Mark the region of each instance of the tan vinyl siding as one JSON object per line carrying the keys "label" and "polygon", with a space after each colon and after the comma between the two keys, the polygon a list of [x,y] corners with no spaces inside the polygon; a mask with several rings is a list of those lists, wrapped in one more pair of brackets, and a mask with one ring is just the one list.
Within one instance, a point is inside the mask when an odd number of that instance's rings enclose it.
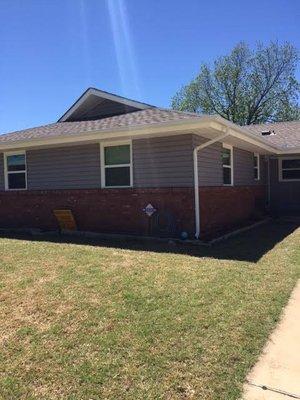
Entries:
{"label": "tan vinyl siding", "polygon": [[180,135],[174,136],[133,140],[133,181],[135,187],[184,187],[193,185],[193,172],[192,149],[192,135]]}
{"label": "tan vinyl siding", "polygon": [[33,150],[26,151],[28,189],[55,189],[96,188],[101,187],[100,176],[100,153],[99,144],[87,144],[89,145],[72,146],[57,148]]}

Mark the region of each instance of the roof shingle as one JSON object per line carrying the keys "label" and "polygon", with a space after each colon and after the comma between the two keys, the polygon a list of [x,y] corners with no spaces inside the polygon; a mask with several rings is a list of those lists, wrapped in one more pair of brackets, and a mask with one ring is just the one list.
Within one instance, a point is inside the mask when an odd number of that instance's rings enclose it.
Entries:
{"label": "roof shingle", "polygon": [[[246,127],[251,133],[257,136],[262,137],[269,143],[275,145],[283,150],[285,149],[300,148],[300,121],[290,121],[288,122],[284,122],[270,123],[264,124],[250,125]],[[267,130],[275,131],[275,135],[266,136],[262,136],[262,132]]]}
{"label": "roof shingle", "polygon": [[[60,122],[0,135],[0,144],[12,144],[16,142],[31,140],[36,139],[53,138],[63,136],[70,136],[123,128],[137,128],[142,126],[195,119],[201,120],[201,115],[193,113],[170,110],[155,107],[152,108],[97,120],[93,120],[70,122]],[[283,150],[289,150],[293,148],[300,148],[300,121],[292,121],[290,122],[274,123],[253,125],[242,127],[250,133],[258,137],[266,143],[277,147]],[[265,130],[274,130],[276,135],[262,136],[261,132]]]}
{"label": "roof shingle", "polygon": [[191,119],[192,118],[199,119],[202,117],[196,114],[179,112],[174,110],[166,110],[158,108],[150,108],[148,109],[121,115],[96,120],[92,120],[75,122],[60,122],[14,132],[0,135],[0,143],[10,143],[20,141],[35,139],[56,137],[68,135],[72,136],[73,135],[96,132],[103,130],[111,130],[119,128],[130,128],[142,126],[144,125],[178,121],[179,120]]}

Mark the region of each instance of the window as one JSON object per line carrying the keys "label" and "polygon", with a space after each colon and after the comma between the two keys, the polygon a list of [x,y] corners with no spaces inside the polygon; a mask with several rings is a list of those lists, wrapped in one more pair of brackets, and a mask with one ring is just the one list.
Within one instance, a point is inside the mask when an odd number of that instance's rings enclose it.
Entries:
{"label": "window", "polygon": [[223,184],[226,185],[233,185],[233,150],[232,146],[227,145],[223,144],[222,155],[223,175]]}
{"label": "window", "polygon": [[27,188],[26,165],[26,157],[25,152],[16,152],[14,153],[6,153],[4,159],[5,157],[5,190],[19,190]]}
{"label": "window", "polygon": [[254,179],[256,180],[260,180],[260,159],[259,154],[255,153],[254,156],[253,160],[254,164]]}
{"label": "window", "polygon": [[131,144],[130,142],[121,142],[123,143],[105,144],[102,145],[101,158],[102,168],[101,173],[102,183],[102,187],[128,187],[132,186],[132,177]]}
{"label": "window", "polygon": [[280,159],[279,162],[279,180],[282,181],[293,181],[300,180],[300,157],[295,157],[293,158],[288,158]]}

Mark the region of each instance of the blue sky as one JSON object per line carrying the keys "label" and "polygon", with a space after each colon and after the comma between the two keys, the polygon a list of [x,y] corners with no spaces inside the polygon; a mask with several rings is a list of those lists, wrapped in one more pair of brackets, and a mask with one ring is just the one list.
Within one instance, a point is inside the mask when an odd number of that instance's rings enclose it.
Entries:
{"label": "blue sky", "polygon": [[[0,15],[0,39],[1,43],[0,72],[0,133],[55,122],[87,87],[91,86],[152,104],[168,107],[172,96],[180,87],[196,75],[202,62],[211,62],[216,57],[228,53],[235,44],[242,40],[254,46],[258,40],[266,43],[271,40],[288,41],[300,48],[300,0],[159,0],[1,0]],[[297,74],[300,81],[300,69]]]}

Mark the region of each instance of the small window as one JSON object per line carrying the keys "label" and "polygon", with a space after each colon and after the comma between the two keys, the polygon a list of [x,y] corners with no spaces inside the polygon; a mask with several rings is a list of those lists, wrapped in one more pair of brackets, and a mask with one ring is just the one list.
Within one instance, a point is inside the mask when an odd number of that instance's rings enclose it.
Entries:
{"label": "small window", "polygon": [[300,180],[300,157],[298,158],[291,158],[283,159],[279,161],[279,165],[281,165],[281,168],[279,176],[280,176],[280,180],[285,181],[294,181]]}
{"label": "small window", "polygon": [[260,180],[260,159],[259,154],[257,154],[255,153],[253,158],[254,168],[254,179],[256,180]]}
{"label": "small window", "polygon": [[9,153],[5,154],[5,186],[6,190],[21,190],[27,188],[26,165],[26,157],[25,152],[19,152],[15,153]]}
{"label": "small window", "polygon": [[123,143],[121,144],[111,144],[103,145],[101,157],[102,161],[102,187],[129,187],[132,185],[132,181],[131,174],[132,176],[131,149],[131,143]]}
{"label": "small window", "polygon": [[233,150],[232,146],[230,146],[223,144],[222,155],[223,175],[223,184],[226,185],[233,185]]}

